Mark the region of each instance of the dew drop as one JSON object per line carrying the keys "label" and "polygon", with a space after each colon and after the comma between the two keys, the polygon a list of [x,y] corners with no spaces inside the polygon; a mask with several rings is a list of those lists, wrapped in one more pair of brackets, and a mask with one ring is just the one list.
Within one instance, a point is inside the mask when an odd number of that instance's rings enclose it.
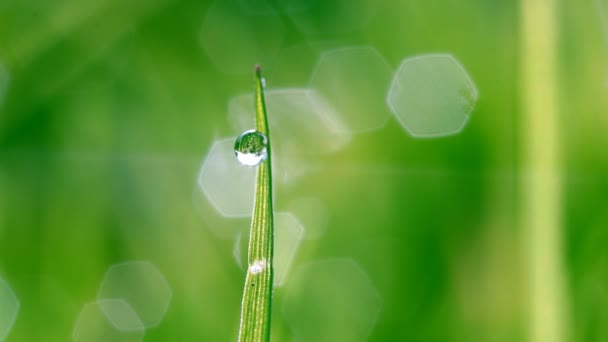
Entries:
{"label": "dew drop", "polygon": [[255,166],[267,158],[267,137],[260,132],[253,130],[248,130],[243,133],[236,139],[234,148],[235,154],[241,164],[249,166]]}

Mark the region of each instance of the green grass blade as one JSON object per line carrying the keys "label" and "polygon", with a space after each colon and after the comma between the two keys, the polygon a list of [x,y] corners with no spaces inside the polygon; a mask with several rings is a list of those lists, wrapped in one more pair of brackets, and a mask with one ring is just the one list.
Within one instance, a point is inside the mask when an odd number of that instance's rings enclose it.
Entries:
{"label": "green grass blade", "polygon": [[241,308],[241,317],[238,341],[269,341],[270,335],[271,306],[273,275],[273,217],[271,163],[271,146],[264,97],[264,89],[260,66],[256,70],[255,100],[256,122],[256,129],[267,137],[267,157],[258,167],[255,201],[248,251],[248,266]]}

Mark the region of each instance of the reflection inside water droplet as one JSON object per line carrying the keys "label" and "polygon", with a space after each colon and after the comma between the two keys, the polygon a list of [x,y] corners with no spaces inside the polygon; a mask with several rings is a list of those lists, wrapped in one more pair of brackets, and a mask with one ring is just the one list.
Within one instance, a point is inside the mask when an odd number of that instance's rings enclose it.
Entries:
{"label": "reflection inside water droplet", "polygon": [[234,149],[235,155],[241,164],[249,166],[255,166],[267,158],[267,137],[263,134],[254,130],[248,130],[243,133],[236,139]]}

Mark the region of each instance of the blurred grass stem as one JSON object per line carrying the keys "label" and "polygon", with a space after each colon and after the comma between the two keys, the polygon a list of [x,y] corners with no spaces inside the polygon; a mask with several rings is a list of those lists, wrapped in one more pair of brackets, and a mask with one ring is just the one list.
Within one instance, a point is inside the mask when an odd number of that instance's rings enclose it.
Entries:
{"label": "blurred grass stem", "polygon": [[558,342],[567,340],[568,332],[565,285],[562,262],[562,221],[560,215],[562,204],[561,173],[557,96],[558,92],[557,65],[557,21],[556,0],[522,0],[521,5],[521,72],[522,124],[520,133],[524,173],[521,179],[520,189],[521,199],[521,218],[528,270],[528,288],[530,341],[539,342]]}

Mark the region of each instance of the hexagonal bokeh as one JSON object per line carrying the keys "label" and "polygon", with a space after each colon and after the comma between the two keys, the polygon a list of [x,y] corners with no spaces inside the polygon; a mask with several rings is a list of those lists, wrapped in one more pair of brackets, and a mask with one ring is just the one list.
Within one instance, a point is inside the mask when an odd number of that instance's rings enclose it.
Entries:
{"label": "hexagonal bokeh", "polygon": [[290,212],[297,216],[306,228],[304,236],[304,239],[309,240],[319,239],[324,235],[330,218],[330,211],[326,204],[321,199],[311,196],[303,196],[290,201],[287,207]]}
{"label": "hexagonal bokeh", "polygon": [[213,143],[202,165],[198,178],[198,185],[205,195],[207,199],[220,214],[225,217],[250,217],[252,213],[253,207],[256,175],[257,169],[253,167],[244,166],[237,161],[234,151],[234,145],[236,137],[231,137],[217,140]]}
{"label": "hexagonal bokeh", "polygon": [[4,99],[5,93],[8,87],[9,81],[9,74],[1,62],[0,63],[0,107],[2,104]]}
{"label": "hexagonal bokeh", "polygon": [[[296,216],[290,213],[284,212],[276,212],[274,215],[274,222],[275,234],[273,263],[274,267],[273,282],[274,287],[281,287],[285,282],[293,261],[304,235],[304,228]],[[233,250],[234,259],[241,268],[247,264],[247,252],[249,239],[247,234],[239,234],[235,240],[235,244]]]}
{"label": "hexagonal bokeh", "polygon": [[[228,219],[220,213],[210,200],[205,192],[201,190],[200,186],[196,185],[192,192],[193,206],[206,229],[219,239],[225,239],[232,240],[238,235],[248,230],[251,223],[251,217],[252,207],[248,216],[232,217]],[[254,195],[254,189],[246,192],[251,194],[252,199]]]}
{"label": "hexagonal bokeh", "polygon": [[20,307],[20,303],[18,299],[9,284],[0,277],[0,341],[3,341],[9,334],[17,318],[19,311]]}
{"label": "hexagonal bokeh", "polygon": [[350,32],[362,29],[366,27],[374,13],[376,4],[372,1],[358,0],[334,0],[330,1],[318,0],[278,0],[278,4],[281,9],[292,21],[299,30],[306,35],[331,34]]}
{"label": "hexagonal bokeh", "polygon": [[77,319],[73,329],[72,336],[74,342],[105,342],[109,341],[124,342],[135,342],[142,341],[145,333],[144,329],[121,331],[109,320],[99,302],[94,302],[85,304]]}
{"label": "hexagonal bokeh", "polygon": [[312,75],[309,86],[320,93],[336,111],[345,124],[348,132],[355,133],[369,131],[382,128],[391,116],[386,107],[385,98],[390,82],[392,70],[381,54],[373,47],[365,46],[334,49],[327,51],[322,54]]}
{"label": "hexagonal bokeh", "polygon": [[166,279],[159,269],[150,262],[142,261],[132,261],[114,265],[107,271],[100,286],[98,294],[98,301],[105,304],[101,306],[102,310],[117,327],[137,327],[136,321],[126,306],[118,302],[106,300],[123,300],[130,306],[146,328],[155,327],[162,321],[171,301],[172,291]]}
{"label": "hexagonal bokeh", "polygon": [[[350,141],[350,135],[341,133],[344,129],[344,124],[333,110],[317,92],[307,89],[295,88],[289,89],[270,90],[265,93],[266,104],[268,115],[270,138],[272,148],[273,174],[274,181],[288,182],[306,173],[319,162],[319,156],[325,154],[337,151]],[[255,118],[253,104],[253,94],[245,94],[234,97],[228,104],[228,119],[236,134],[255,127]]]}
{"label": "hexagonal bokeh", "polygon": [[388,105],[399,123],[414,137],[436,137],[452,135],[461,132],[468,120],[478,98],[478,91],[473,81],[464,68],[451,54],[431,54],[413,57],[403,60],[393,79],[387,98]]}
{"label": "hexagonal bokeh", "polygon": [[[285,29],[278,13],[270,6],[257,5],[253,6],[239,0],[217,0],[209,7],[204,18],[201,31],[202,46],[216,67],[226,73],[251,73],[254,64],[270,65],[281,45],[285,35]],[[238,51],[234,47],[238,47]]]}
{"label": "hexagonal bokeh", "polygon": [[377,290],[364,270],[354,260],[346,259],[333,259],[305,264],[300,267],[287,285],[282,311],[294,335],[298,341],[366,341],[377,321],[382,304],[382,300]]}
{"label": "hexagonal bokeh", "polygon": [[145,327],[139,316],[131,306],[131,305],[122,299],[102,299],[97,301],[97,303],[113,326],[120,331],[138,331],[145,330]]}

